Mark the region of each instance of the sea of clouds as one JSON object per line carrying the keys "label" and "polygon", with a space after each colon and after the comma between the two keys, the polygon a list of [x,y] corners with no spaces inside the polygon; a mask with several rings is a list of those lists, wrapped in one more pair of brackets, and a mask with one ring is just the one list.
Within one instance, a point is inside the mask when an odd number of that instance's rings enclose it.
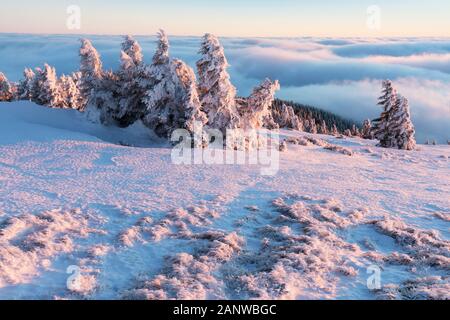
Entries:
{"label": "sea of clouds", "polygon": [[[229,61],[232,81],[238,90],[238,94],[244,96],[249,94],[254,86],[266,77],[279,80],[282,88],[277,95],[278,97],[316,106],[360,122],[367,118],[374,119],[380,112],[380,108],[375,104],[380,93],[382,79],[392,79],[400,93],[409,99],[418,142],[422,143],[428,139],[435,139],[442,144],[450,138],[450,39],[432,38],[386,38],[374,39],[352,38],[308,38],[221,38]],[[0,71],[4,72],[10,80],[17,81],[21,78],[23,68],[41,66],[46,62],[56,67],[59,74],[69,74],[77,69],[79,61],[78,54],[80,36],[72,35],[30,35],[0,34]],[[121,36],[84,36],[91,40],[100,53],[105,68],[118,68]],[[193,67],[199,58],[198,51],[201,39],[197,37],[170,37],[172,56],[183,60]],[[155,47],[155,36],[136,36],[143,48],[146,61],[150,63]]]}

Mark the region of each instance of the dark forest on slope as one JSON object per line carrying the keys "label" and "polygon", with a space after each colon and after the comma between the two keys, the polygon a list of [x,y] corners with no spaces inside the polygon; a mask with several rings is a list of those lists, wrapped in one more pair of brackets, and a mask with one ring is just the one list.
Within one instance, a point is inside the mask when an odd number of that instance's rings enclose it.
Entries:
{"label": "dark forest on slope", "polygon": [[[275,99],[272,105],[272,110],[280,110],[282,107],[284,105],[292,107],[295,113],[303,123],[307,122],[311,122],[311,119],[320,127],[324,120],[327,127],[327,132],[331,132],[334,124],[340,133],[344,133],[346,129],[353,130],[354,124],[358,129],[362,126],[354,121],[341,117],[331,112],[315,107],[287,100]],[[306,125],[304,130],[309,131]]]}

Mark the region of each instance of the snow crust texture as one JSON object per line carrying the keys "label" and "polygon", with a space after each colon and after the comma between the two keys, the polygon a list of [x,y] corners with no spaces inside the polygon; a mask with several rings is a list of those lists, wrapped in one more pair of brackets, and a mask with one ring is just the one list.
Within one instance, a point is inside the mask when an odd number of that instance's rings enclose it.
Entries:
{"label": "snow crust texture", "polygon": [[[281,130],[280,135],[286,148],[280,155],[280,169],[274,177],[261,176],[258,165],[173,165],[169,145],[135,126],[126,129],[101,127],[77,116],[73,110],[49,109],[26,102],[0,103],[0,299],[352,299],[450,299],[450,249],[449,235],[450,151],[449,146],[423,146],[413,151],[378,148],[375,141]],[[380,288],[368,288],[368,280],[374,267],[380,271]]]}

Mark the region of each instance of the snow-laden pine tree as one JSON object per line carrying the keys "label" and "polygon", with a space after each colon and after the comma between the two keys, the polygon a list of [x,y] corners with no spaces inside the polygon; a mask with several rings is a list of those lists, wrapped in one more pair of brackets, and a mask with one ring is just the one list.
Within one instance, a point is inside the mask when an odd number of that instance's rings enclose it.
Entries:
{"label": "snow-laden pine tree", "polygon": [[230,77],[227,71],[229,65],[224,53],[224,50],[217,37],[211,34],[205,34],[202,41],[200,52],[202,56],[197,63],[198,77],[198,89],[200,101],[204,111],[208,117],[208,126],[215,129],[218,129],[225,133],[227,129],[234,129],[239,127],[239,115],[236,106],[235,97],[236,99],[236,90],[230,81]]}
{"label": "snow-laden pine tree", "polygon": [[153,130],[154,130],[157,135],[166,137],[171,133],[166,122],[169,122],[167,108],[166,108],[173,97],[172,95],[175,90],[170,68],[169,47],[169,40],[164,30],[160,30],[157,34],[157,48],[152,61],[153,61],[152,65],[145,69],[150,81],[149,87],[146,93],[145,92],[144,102],[146,106],[146,112],[143,119],[144,124]]}
{"label": "snow-laden pine tree", "polygon": [[415,129],[412,123],[411,119],[408,99],[400,95],[397,95],[396,103],[391,110],[390,115],[388,126],[389,137],[390,141],[389,146],[395,148],[406,150],[411,150],[415,149],[416,144],[415,137]]}
{"label": "snow-laden pine tree", "polygon": [[4,74],[0,72],[0,102],[3,101],[12,101],[14,97],[13,89],[10,83]]}
{"label": "snow-laden pine tree", "polygon": [[197,92],[195,74],[193,70],[182,61],[177,59],[171,59],[169,63],[169,73],[164,77],[160,83],[148,92],[148,97],[147,102],[148,110],[143,119],[144,124],[155,131],[156,134],[161,137],[169,137],[175,129],[185,129],[194,133],[194,122],[198,122],[201,126],[206,124],[207,120],[206,115],[202,112],[199,98]]}
{"label": "snow-laden pine tree", "polygon": [[309,125],[308,132],[313,134],[317,134],[318,132],[317,126],[316,122],[314,118],[313,118],[309,120]]}
{"label": "snow-laden pine tree", "polygon": [[[79,110],[84,110],[86,104],[90,102],[91,97],[99,85],[103,78],[102,62],[99,54],[90,41],[86,39],[81,39],[81,46],[79,54],[81,59],[80,64],[80,70],[81,74],[79,86],[82,98],[84,99],[83,105]],[[95,101],[91,103],[95,105]]]}
{"label": "snow-laden pine tree", "polygon": [[142,49],[140,45],[132,36],[128,35],[127,35],[122,43],[122,51],[128,55],[136,66],[140,65],[143,61],[143,58]]}
{"label": "snow-laden pine tree", "polygon": [[322,120],[321,122],[320,129],[320,133],[323,134],[328,135],[329,133],[329,131],[325,120]]}
{"label": "snow-laden pine tree", "polygon": [[43,69],[36,68],[35,82],[34,80],[32,91],[32,100],[36,103],[40,105],[48,106],[54,108],[59,108],[63,107],[64,101],[57,76],[55,68],[45,64]]}
{"label": "snow-laden pine tree", "polygon": [[273,81],[269,79],[265,79],[262,83],[253,89],[253,92],[247,100],[246,105],[240,106],[239,111],[241,119],[241,128],[246,129],[258,129],[263,128],[264,124],[267,123],[267,117],[272,117],[271,107],[275,96],[275,92],[281,88],[277,80]]}
{"label": "snow-laden pine tree", "polygon": [[43,71],[40,67],[36,67],[34,71],[34,76],[31,82],[30,99],[32,101],[36,103],[37,104],[41,104],[38,100],[40,94],[41,86],[43,81],[42,80]]}
{"label": "snow-laden pine tree", "polygon": [[165,65],[169,63],[169,41],[167,36],[164,30],[160,29],[158,33],[157,34],[157,49],[153,57],[153,64],[154,66],[161,65]]}
{"label": "snow-laden pine tree", "polygon": [[153,130],[159,137],[169,137],[175,129],[186,129],[192,133],[194,130],[194,122],[204,125],[207,121],[206,115],[202,112],[200,102],[197,91],[196,80],[194,71],[181,60],[169,58],[169,43],[166,34],[161,30],[158,34],[158,43],[157,50],[153,58],[153,64],[147,70],[147,76],[150,82],[150,88],[146,93],[144,101],[146,105],[146,112],[142,119],[144,124]]}
{"label": "snow-laden pine tree", "polygon": [[302,121],[300,119],[296,114],[293,107],[283,103],[280,107],[273,108],[272,112],[274,121],[277,123],[280,128],[287,128],[302,131],[304,130]]}
{"label": "snow-laden pine tree", "polygon": [[59,81],[61,92],[63,99],[63,108],[75,109],[77,110],[81,107],[82,101],[79,89],[76,82],[77,81],[78,73],[75,73],[70,76],[62,75]]}
{"label": "snow-laden pine tree", "polygon": [[[117,88],[117,97],[118,101],[117,105],[117,109],[113,111],[112,117],[120,127],[126,127],[132,124],[139,119],[143,117],[147,109],[147,107],[144,101],[145,95],[149,85],[149,80],[146,71],[145,66],[142,65],[142,56],[140,56],[140,60],[136,58],[136,55],[134,51],[132,53],[134,58],[126,53],[125,51],[121,51],[121,67],[117,74],[118,81]],[[136,41],[134,43],[133,48],[140,48]],[[124,43],[122,47],[126,47]]]}
{"label": "snow-laden pine tree", "polygon": [[372,133],[375,139],[378,139],[380,142],[379,146],[386,147],[390,147],[390,139],[388,129],[388,125],[390,118],[392,108],[396,103],[397,94],[396,90],[393,86],[392,81],[388,80],[384,80],[382,83],[382,95],[378,99],[378,105],[382,107],[382,112],[379,118],[373,120],[372,127]]}
{"label": "snow-laden pine tree", "polygon": [[362,131],[361,134],[364,139],[373,139],[372,129],[372,125],[370,119],[366,119],[363,123]]}
{"label": "snow-laden pine tree", "polygon": [[102,74],[102,78],[97,81],[92,91],[91,91],[86,109],[86,115],[88,119],[94,122],[99,122],[106,125],[115,125],[119,124],[115,121],[114,116],[118,109],[119,101],[119,78],[117,74],[112,71],[104,71]]}
{"label": "snow-laden pine tree", "polygon": [[331,129],[331,134],[334,136],[338,136],[339,134],[339,132],[335,123],[333,123],[332,130]]}
{"label": "snow-laden pine tree", "polygon": [[359,128],[354,124],[353,123],[351,131],[352,135],[352,136],[356,137],[360,137],[361,135]]}
{"label": "snow-laden pine tree", "polygon": [[17,95],[19,100],[31,100],[32,98],[32,91],[35,74],[32,69],[28,68],[25,68],[24,73],[23,71],[24,78],[19,82]]}

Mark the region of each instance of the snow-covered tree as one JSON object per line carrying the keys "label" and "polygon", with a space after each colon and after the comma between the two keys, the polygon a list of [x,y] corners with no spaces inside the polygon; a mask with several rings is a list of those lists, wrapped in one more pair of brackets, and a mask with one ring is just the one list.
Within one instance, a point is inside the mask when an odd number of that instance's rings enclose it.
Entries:
{"label": "snow-covered tree", "polygon": [[280,89],[279,81],[272,81],[269,79],[267,79],[260,84],[260,85],[253,89],[253,92],[247,100],[247,105],[239,107],[239,111],[241,118],[241,127],[244,129],[258,129],[262,128],[267,121],[266,118],[268,117],[272,117],[271,107],[274,100],[275,92]]}
{"label": "snow-covered tree", "polygon": [[169,41],[167,36],[164,30],[160,29],[160,30],[157,34],[157,49],[153,57],[153,65],[164,65],[169,63]]}
{"label": "snow-covered tree", "polygon": [[283,103],[281,106],[272,110],[273,118],[280,128],[287,128],[302,131],[304,130],[303,123],[295,112],[293,107],[287,105]]}
{"label": "snow-covered tree", "polygon": [[14,93],[11,84],[3,73],[0,72],[0,101],[12,101],[14,97]]}
{"label": "snow-covered tree", "polygon": [[310,119],[309,122],[308,132],[313,134],[317,134],[318,132],[317,125],[315,119]]}
{"label": "snow-covered tree", "polygon": [[225,133],[226,129],[233,129],[239,127],[239,115],[236,108],[235,97],[236,99],[236,90],[230,81],[230,77],[227,71],[229,65],[224,53],[224,50],[217,37],[211,34],[205,34],[202,41],[200,52],[202,55],[201,59],[197,62],[198,76],[198,87],[199,97],[204,111],[208,117],[208,126],[212,128],[218,129]]}
{"label": "snow-covered tree", "polygon": [[34,76],[32,79],[31,83],[30,96],[30,100],[38,104],[39,104],[38,98],[40,93],[42,81],[42,76],[43,72],[41,68],[40,67],[36,67],[34,71]]}
{"label": "snow-covered tree", "polygon": [[181,116],[178,121],[179,126],[191,132],[194,132],[194,123],[197,122],[203,125],[207,123],[207,116],[201,109],[201,105],[197,90],[197,86],[195,74],[193,70],[187,64],[180,60],[174,59],[171,65],[171,73],[176,78],[175,84],[176,92],[175,96],[178,101],[181,112]]}
{"label": "snow-covered tree", "polygon": [[378,103],[382,108],[382,113],[378,119],[373,120],[372,129],[373,136],[380,141],[380,146],[389,147],[390,142],[389,139],[388,125],[392,107],[396,104],[397,93],[393,85],[392,81],[388,80],[382,81],[382,95],[378,98]]}
{"label": "snow-covered tree", "polygon": [[128,35],[129,36],[126,36],[122,44],[122,51],[128,55],[132,60],[135,66],[136,65],[137,66],[141,64],[143,60],[142,48],[139,44],[132,36]]}
{"label": "snow-covered tree", "polygon": [[43,69],[39,68],[35,68],[35,75],[34,80],[31,87],[31,100],[37,104],[51,107],[56,108],[60,108],[64,106],[64,101],[57,76],[55,68],[45,64]]}
{"label": "snow-covered tree", "polygon": [[406,150],[411,150],[415,149],[416,143],[414,135],[415,135],[415,130],[411,120],[409,105],[408,99],[400,95],[398,95],[396,100],[397,102],[391,110],[390,119],[388,125],[388,136],[390,141],[388,146],[391,147]]}
{"label": "snow-covered tree", "polygon": [[114,118],[114,117],[119,107],[119,86],[118,88],[119,78],[117,74],[111,71],[102,72],[102,78],[95,83],[95,87],[90,94],[89,101],[86,108],[87,118],[95,122],[99,121],[106,125],[118,125]]}
{"label": "snow-covered tree", "polygon": [[321,134],[329,135],[329,131],[325,120],[322,120],[321,122],[320,129],[321,130],[319,130]]}
{"label": "snow-covered tree", "polygon": [[205,125],[207,121],[206,115],[201,110],[201,106],[197,91],[195,74],[193,70],[183,62],[181,60],[169,58],[169,42],[163,30],[158,33],[158,43],[157,50],[153,58],[153,64],[146,71],[150,83],[150,87],[146,94],[144,101],[146,105],[146,110],[142,120],[145,125],[154,130],[156,134],[162,137],[169,137],[174,130],[179,129],[186,129],[193,132],[195,121]]}
{"label": "snow-covered tree", "polygon": [[18,91],[17,95],[19,100],[31,100],[32,96],[31,91],[32,93],[33,81],[34,83],[35,74],[32,69],[28,68],[26,68],[23,73],[24,77],[19,83],[18,87]]}
{"label": "snow-covered tree", "polygon": [[[99,54],[90,41],[86,39],[81,39],[81,46],[79,54],[81,59],[80,68],[81,75],[80,82],[79,86],[81,94],[85,101],[84,104],[88,103],[91,96],[99,85],[102,80],[103,76],[102,63]],[[84,110],[84,106],[79,109]]]}
{"label": "snow-covered tree", "polygon": [[360,137],[361,135],[359,128],[354,124],[353,123],[351,131],[352,135],[352,136],[356,137]]}
{"label": "snow-covered tree", "polygon": [[331,129],[331,134],[334,136],[338,136],[339,134],[339,132],[335,123],[333,123],[332,130]]}
{"label": "snow-covered tree", "polygon": [[363,123],[363,125],[361,135],[364,139],[373,139],[372,129],[372,125],[370,119],[366,119]]}
{"label": "snow-covered tree", "polygon": [[207,120],[206,116],[201,110],[201,104],[197,92],[195,74],[193,70],[182,61],[177,59],[174,59],[169,61],[169,72],[160,83],[148,92],[147,103],[148,110],[143,119],[144,124],[155,131],[156,134],[162,137],[169,137],[175,129],[185,129],[191,132],[194,132],[194,121],[202,125],[206,124]]}
{"label": "snow-covered tree", "polygon": [[372,129],[372,133],[374,137],[380,141],[379,146],[387,148],[396,148],[408,150],[414,149],[416,144],[414,137],[415,131],[411,120],[408,100],[396,92],[391,81],[385,80],[382,84],[382,94],[378,100],[378,105],[382,106],[383,110],[380,117],[373,122]]}
{"label": "snow-covered tree", "polygon": [[[117,100],[118,98],[117,108],[112,115],[113,120],[116,121],[119,126],[126,127],[143,117],[147,109],[144,99],[149,86],[150,81],[145,66],[142,65],[142,55],[136,55],[136,51],[132,51],[134,58],[126,53],[125,51],[121,51],[121,67],[117,74],[118,81],[117,86]],[[140,47],[135,40],[132,48],[140,48]],[[126,43],[131,40],[127,38],[122,47],[126,47]]]}
{"label": "snow-covered tree", "polygon": [[62,75],[59,81],[61,92],[63,99],[63,108],[67,108],[79,110],[82,106],[82,100],[79,89],[77,85],[77,81],[79,74],[75,73],[70,76]]}

